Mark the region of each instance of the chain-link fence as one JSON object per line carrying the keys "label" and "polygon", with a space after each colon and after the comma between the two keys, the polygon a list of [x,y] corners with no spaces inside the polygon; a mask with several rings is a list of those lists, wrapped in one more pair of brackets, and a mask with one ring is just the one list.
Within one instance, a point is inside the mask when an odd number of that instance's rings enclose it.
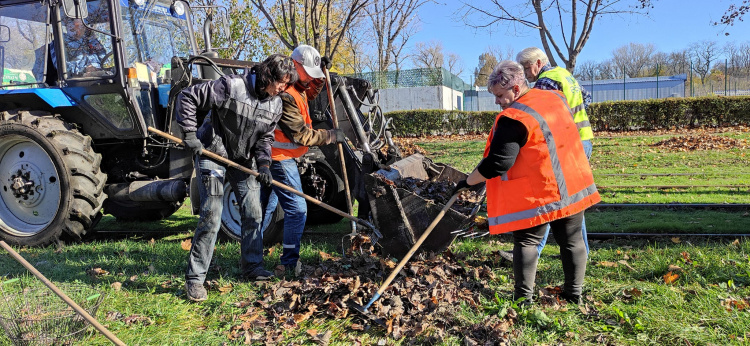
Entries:
{"label": "chain-link fence", "polygon": [[446,68],[420,68],[415,69],[388,71],[379,71],[351,74],[347,76],[367,80],[377,89],[400,88],[430,86],[445,86],[457,91],[461,91],[471,89],[470,85],[466,83],[459,77],[451,73]]}

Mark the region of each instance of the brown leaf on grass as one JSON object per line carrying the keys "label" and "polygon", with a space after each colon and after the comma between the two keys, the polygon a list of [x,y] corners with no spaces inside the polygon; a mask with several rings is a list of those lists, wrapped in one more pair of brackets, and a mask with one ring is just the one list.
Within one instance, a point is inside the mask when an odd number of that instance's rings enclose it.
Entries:
{"label": "brown leaf on grass", "polygon": [[634,271],[636,270],[625,260],[619,260],[618,263],[623,265],[629,269],[629,270]]}
{"label": "brown leaf on grass", "polygon": [[311,330],[307,330],[307,334],[311,337],[312,341],[313,341],[321,345],[328,345],[330,341],[330,339],[332,335],[332,331],[330,330],[329,330],[322,334],[318,334],[318,331],[313,329],[309,329]]}
{"label": "brown leaf on grass", "polygon": [[189,238],[187,239],[186,239],[181,242],[181,246],[182,250],[186,251],[190,251],[190,250],[192,246],[192,240],[193,239]]}
{"label": "brown leaf on grass", "polygon": [[602,261],[597,263],[600,265],[606,267],[618,267],[618,264],[615,262],[606,261]]}
{"label": "brown leaf on grass", "polygon": [[115,291],[120,291],[122,286],[122,283],[118,282],[114,282],[109,286]]}
{"label": "brown leaf on grass", "polygon": [[682,253],[681,251],[681,256],[682,256],[684,261],[688,264],[692,264],[693,261],[690,258],[690,254],[687,252],[683,251]]}
{"label": "brown leaf on grass", "polygon": [[152,237],[149,241],[149,244],[152,248],[155,244],[155,239],[153,238]]}
{"label": "brown leaf on grass", "polygon": [[673,272],[680,272],[684,270],[680,267],[675,265],[671,265],[671,263],[668,267],[668,271]]}
{"label": "brown leaf on grass", "polygon": [[750,307],[750,297],[743,299],[727,298],[721,301],[721,305],[728,311],[737,310],[737,311],[748,310]]}
{"label": "brown leaf on grass", "polygon": [[96,268],[91,268],[87,270],[87,274],[92,277],[97,277],[107,275],[109,274],[109,272],[99,267],[94,267]]}
{"label": "brown leaf on grass", "polygon": [[665,284],[671,284],[675,282],[679,277],[679,275],[674,273],[670,271],[671,272],[666,273],[663,277]]}
{"label": "brown leaf on grass", "polygon": [[334,261],[339,259],[339,257],[334,256],[323,251],[319,251],[319,255],[320,255],[322,261],[333,260],[335,260]]}
{"label": "brown leaf on grass", "polygon": [[117,311],[109,311],[106,313],[105,320],[110,321],[115,321],[123,318],[123,314]]}
{"label": "brown leaf on grass", "polygon": [[671,240],[673,243],[677,244],[681,243],[681,241],[680,237],[672,237]]}
{"label": "brown leaf on grass", "polygon": [[217,288],[219,289],[220,295],[223,295],[228,293],[232,291],[233,289],[233,285],[230,283],[223,286]]}
{"label": "brown leaf on grass", "polygon": [[732,242],[732,245],[737,246],[741,245],[740,244],[740,240],[738,238],[736,239]]}
{"label": "brown leaf on grass", "polygon": [[623,290],[623,296],[628,299],[636,298],[642,296],[642,291],[641,291],[637,288],[633,287],[635,288],[627,289]]}
{"label": "brown leaf on grass", "polygon": [[152,319],[142,315],[134,314],[129,316],[122,319],[123,322],[128,326],[132,325],[136,323],[139,323],[145,326],[150,325],[154,323]]}
{"label": "brown leaf on grass", "polygon": [[351,326],[351,329],[357,331],[364,331],[365,329],[363,325],[355,323],[354,322]]}

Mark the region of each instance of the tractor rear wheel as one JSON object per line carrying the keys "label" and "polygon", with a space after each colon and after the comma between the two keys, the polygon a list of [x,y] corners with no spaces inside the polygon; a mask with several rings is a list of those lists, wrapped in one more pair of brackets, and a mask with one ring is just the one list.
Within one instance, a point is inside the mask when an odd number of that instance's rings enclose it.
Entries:
{"label": "tractor rear wheel", "polygon": [[[226,181],[224,188],[223,207],[221,221],[221,229],[228,238],[241,241],[241,223],[240,212],[236,198],[230,183]],[[267,228],[263,231],[263,240],[264,246],[271,246],[280,242],[283,238],[283,211],[279,205],[272,215],[273,219]]]}
{"label": "tractor rear wheel", "polygon": [[90,137],[82,134],[72,125],[46,112],[8,111],[0,113],[0,238],[10,243],[27,246],[43,245],[56,241],[65,233],[78,240],[92,229],[102,216],[101,209],[106,195],[103,191],[107,176],[100,171],[101,155],[92,150]]}

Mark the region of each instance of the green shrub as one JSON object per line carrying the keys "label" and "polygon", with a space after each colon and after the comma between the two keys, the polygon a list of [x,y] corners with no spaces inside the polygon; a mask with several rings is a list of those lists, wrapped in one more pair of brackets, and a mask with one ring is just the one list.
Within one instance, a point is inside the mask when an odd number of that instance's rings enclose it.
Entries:
{"label": "green shrub", "polygon": [[[591,104],[587,111],[594,131],[647,130],[707,126],[750,125],[750,96],[733,96],[729,97],[711,96],[709,97],[654,99],[632,101],[610,101]],[[396,136],[413,136],[436,135],[456,133],[488,133],[493,125],[498,112],[494,111],[470,112],[466,111],[432,110],[419,109],[389,112],[385,116],[393,118]]]}
{"label": "green shrub", "polygon": [[587,111],[594,130],[609,130],[613,131],[632,130],[646,130],[676,128],[687,128],[703,126],[722,126],[750,124],[750,97],[742,96],[723,97],[719,96],[711,96],[707,97],[655,99],[632,101],[610,101],[591,104]]}

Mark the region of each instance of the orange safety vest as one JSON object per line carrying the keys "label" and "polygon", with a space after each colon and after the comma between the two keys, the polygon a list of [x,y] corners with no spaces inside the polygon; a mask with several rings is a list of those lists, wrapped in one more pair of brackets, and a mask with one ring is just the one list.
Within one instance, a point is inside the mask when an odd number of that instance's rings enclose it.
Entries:
{"label": "orange safety vest", "polygon": [[[280,161],[300,157],[309,151],[307,146],[300,145],[294,142],[285,135],[277,125],[276,129],[274,131],[275,142],[272,144],[271,157],[273,161]],[[304,120],[307,127],[312,128],[312,121],[310,117],[307,101],[293,85],[291,85],[285,89],[285,92],[291,95],[294,99]]]}
{"label": "orange safety vest", "polygon": [[527,128],[527,143],[521,148],[514,164],[504,175],[487,180],[487,211],[491,234],[497,234],[530,228],[578,213],[599,202],[600,197],[573,118],[563,94],[557,91],[531,89],[497,116],[493,130],[488,137],[484,157],[488,156],[497,120],[504,116],[521,122]]}

